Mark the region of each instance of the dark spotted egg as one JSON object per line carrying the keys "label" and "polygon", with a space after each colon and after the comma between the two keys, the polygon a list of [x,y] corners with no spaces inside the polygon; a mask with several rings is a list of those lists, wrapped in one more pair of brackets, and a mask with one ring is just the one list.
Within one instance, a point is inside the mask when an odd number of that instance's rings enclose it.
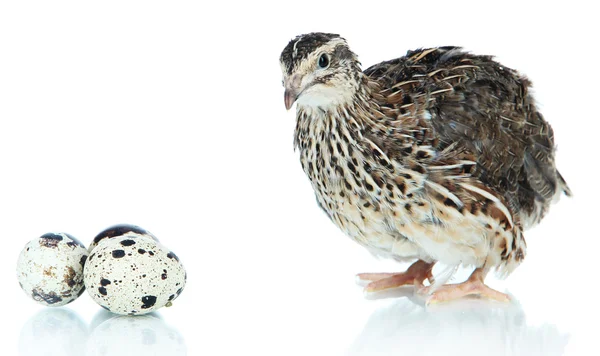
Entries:
{"label": "dark spotted egg", "polygon": [[132,238],[145,237],[149,238],[157,242],[159,241],[153,234],[142,228],[138,226],[129,224],[118,224],[105,229],[96,236],[91,243],[88,250],[89,250],[90,254],[96,246],[102,241],[123,236],[128,236]]}
{"label": "dark spotted egg", "polygon": [[88,293],[99,305],[116,314],[129,315],[145,314],[156,310],[166,305],[170,306],[183,290],[186,280],[186,272],[178,257],[172,252],[152,238],[140,236],[134,237],[125,235],[100,241],[98,245],[89,256],[84,273],[84,280]]}
{"label": "dark spotted egg", "polygon": [[69,303],[76,299],[83,293],[84,287],[83,277],[84,265],[88,255],[87,250],[83,244],[71,235],[64,233],[48,233],[27,243],[19,257],[17,265],[17,277],[21,287],[32,299],[41,304],[48,306],[61,306]]}

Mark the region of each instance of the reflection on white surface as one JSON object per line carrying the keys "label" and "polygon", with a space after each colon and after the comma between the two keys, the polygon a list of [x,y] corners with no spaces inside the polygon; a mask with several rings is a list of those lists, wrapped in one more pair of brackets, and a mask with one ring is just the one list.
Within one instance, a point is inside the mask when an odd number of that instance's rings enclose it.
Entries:
{"label": "reflection on white surface", "polygon": [[171,355],[175,356],[186,355],[186,347],[183,337],[174,329],[166,325],[163,320],[154,313],[138,316],[117,316],[103,310],[97,314],[92,322],[93,330],[88,340],[86,354],[87,356],[98,355],[109,355],[113,356],[124,355],[130,356],[135,355],[149,356],[154,355]]}
{"label": "reflection on white surface", "polygon": [[142,355],[146,356],[157,355],[171,355],[175,356],[186,355],[187,351],[184,339],[178,331],[166,325],[160,316],[155,313],[139,316],[120,316],[101,309],[92,320],[88,333],[88,328],[76,312],[66,308],[50,308],[42,311],[31,318],[22,328],[19,341],[19,352],[21,356],[36,355],[76,356],[107,355],[116,356],[125,355],[129,356]]}
{"label": "reflection on white surface", "polygon": [[376,310],[370,317],[361,333],[355,340],[347,354],[352,356],[361,355],[462,355],[508,355],[547,356],[562,355],[568,342],[569,336],[560,333],[555,325],[528,326],[524,310],[516,303],[505,305],[478,300],[465,300],[427,308],[406,299],[400,299],[387,306]]}
{"label": "reflection on white surface", "polygon": [[48,308],[41,311],[35,315],[25,323],[21,330],[19,341],[19,354],[24,356],[33,355],[37,356],[42,355],[79,356],[84,354],[85,347],[88,331],[86,325],[76,313],[65,307],[59,308]]}

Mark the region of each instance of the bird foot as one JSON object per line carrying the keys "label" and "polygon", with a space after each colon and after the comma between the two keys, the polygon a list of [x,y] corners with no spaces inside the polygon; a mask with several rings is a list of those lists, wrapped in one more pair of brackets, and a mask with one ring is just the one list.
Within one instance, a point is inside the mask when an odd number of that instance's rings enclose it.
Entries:
{"label": "bird foot", "polygon": [[415,285],[421,288],[425,279],[428,279],[433,284],[433,277],[431,271],[433,267],[433,263],[429,263],[419,260],[409,267],[406,272],[398,273],[361,273],[356,276],[358,282],[370,282],[365,286],[364,291],[366,294],[379,292],[407,285]]}
{"label": "bird foot", "polygon": [[433,291],[431,291],[431,286],[427,287],[423,287],[417,292],[422,295],[429,295],[426,299],[426,303],[428,306],[458,299],[468,296],[476,296],[490,300],[506,303],[510,302],[510,297],[506,294],[493,289],[484,284],[483,279],[485,273],[480,269],[476,269],[467,281],[457,284],[442,285]]}

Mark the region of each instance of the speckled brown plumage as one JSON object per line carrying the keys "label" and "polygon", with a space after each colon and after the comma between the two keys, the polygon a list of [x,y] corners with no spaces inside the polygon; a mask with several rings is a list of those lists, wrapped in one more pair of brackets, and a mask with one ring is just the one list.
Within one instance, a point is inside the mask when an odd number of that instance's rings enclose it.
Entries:
{"label": "speckled brown plumage", "polygon": [[[543,216],[557,190],[568,190],[564,181],[556,169],[554,163],[554,139],[552,129],[537,109],[529,93],[530,81],[515,71],[501,65],[488,56],[477,56],[466,53],[455,47],[444,47],[407,52],[405,57],[375,65],[363,73],[380,83],[384,94],[388,95],[387,107],[399,109],[406,104],[416,103],[414,111],[429,110],[433,118],[423,126],[435,134],[434,148],[442,150],[452,144],[458,149],[473,153],[477,163],[471,174],[494,191],[501,194],[513,210],[523,217],[534,216],[537,223]],[[419,106],[419,96],[429,96],[428,104]],[[413,82],[402,85],[397,84],[408,81]],[[390,95],[396,98],[390,101]]]}
{"label": "speckled brown plumage", "polygon": [[402,261],[418,259],[432,265],[437,261],[455,265],[471,265],[484,272],[473,275],[482,280],[488,270],[494,268],[506,276],[524,259],[526,252],[523,230],[539,222],[553,201],[563,192],[570,194],[568,187],[555,167],[553,130],[538,111],[529,90],[530,82],[517,72],[496,62],[490,57],[470,54],[456,47],[441,47],[409,51],[404,57],[380,63],[361,72],[360,64],[343,39],[336,35],[319,33],[298,36],[287,45],[280,58],[286,90],[286,107],[297,101],[297,126],[295,132],[295,145],[299,148],[301,164],[312,183],[319,204],[335,224],[351,237],[374,253]]}

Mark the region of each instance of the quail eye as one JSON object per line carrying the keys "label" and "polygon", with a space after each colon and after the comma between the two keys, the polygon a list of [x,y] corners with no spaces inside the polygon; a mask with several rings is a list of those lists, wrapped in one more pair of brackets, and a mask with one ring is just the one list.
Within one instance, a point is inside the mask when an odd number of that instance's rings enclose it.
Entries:
{"label": "quail eye", "polygon": [[326,68],[329,64],[329,58],[327,54],[322,54],[319,59],[318,64],[319,68],[322,68],[320,69]]}

